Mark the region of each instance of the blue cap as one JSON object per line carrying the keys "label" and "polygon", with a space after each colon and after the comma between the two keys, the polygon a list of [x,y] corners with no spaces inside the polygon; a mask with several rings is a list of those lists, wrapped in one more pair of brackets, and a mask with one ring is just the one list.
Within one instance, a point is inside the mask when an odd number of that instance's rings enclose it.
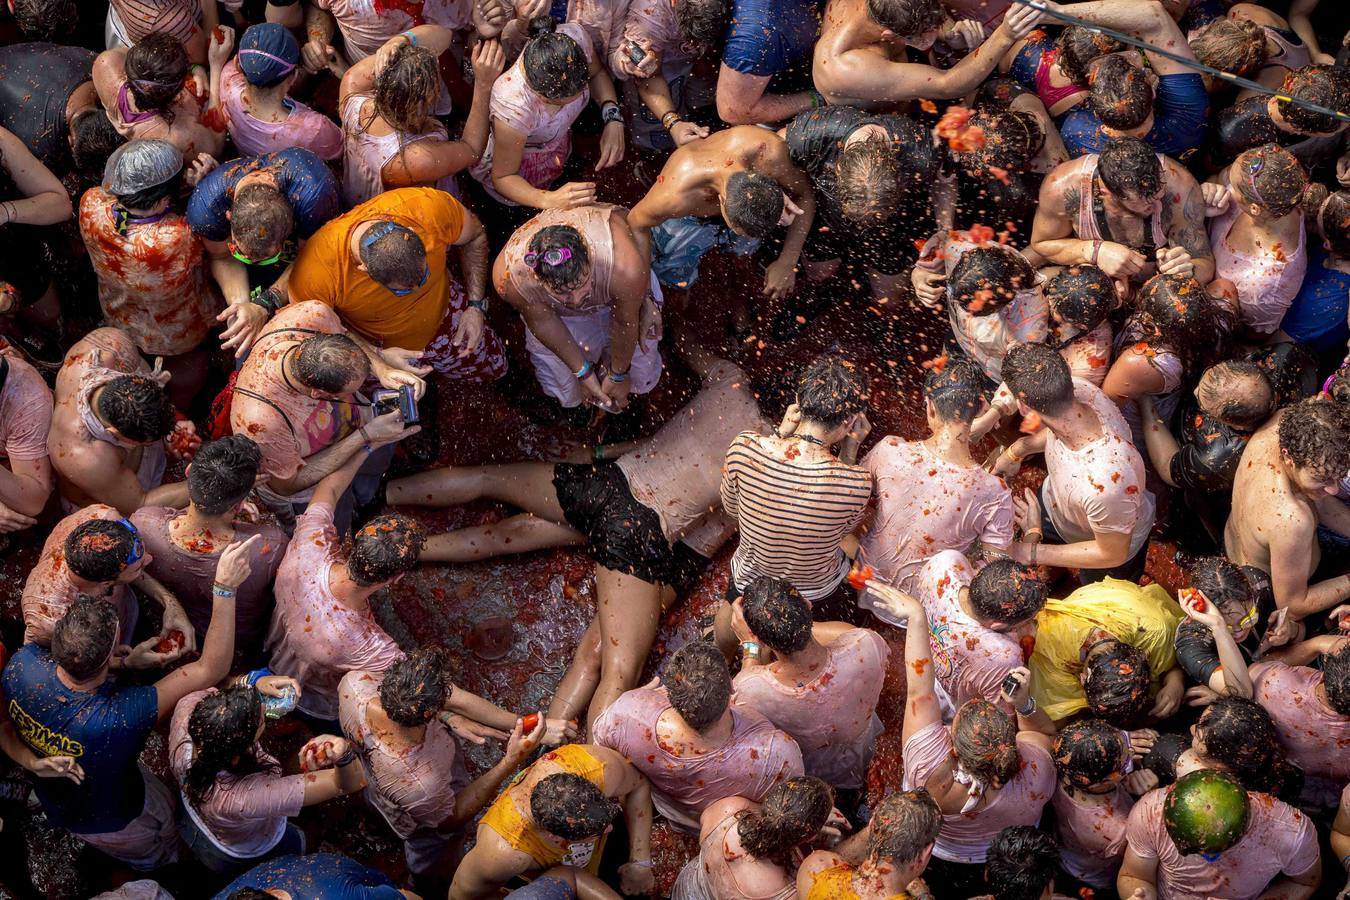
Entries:
{"label": "blue cap", "polygon": [[264,23],[249,27],[244,33],[239,43],[238,62],[240,70],[251,85],[267,87],[278,83],[295,69],[300,59],[299,45],[288,29],[277,23]]}

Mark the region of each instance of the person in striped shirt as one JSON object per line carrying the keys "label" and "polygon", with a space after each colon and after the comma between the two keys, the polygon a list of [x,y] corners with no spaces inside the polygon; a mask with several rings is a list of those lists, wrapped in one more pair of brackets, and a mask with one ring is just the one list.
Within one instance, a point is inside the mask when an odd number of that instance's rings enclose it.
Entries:
{"label": "person in striped shirt", "polygon": [[[814,605],[831,597],[841,586],[849,568],[840,541],[858,526],[872,492],[872,476],[856,462],[859,447],[871,428],[865,414],[864,386],[853,364],[830,354],[812,362],[799,377],[796,403],[790,405],[779,429],[773,436],[746,431],[734,438],[725,458],[721,487],[723,509],[737,524],[741,538],[732,560],[728,599],[735,600],[754,579],[762,575],[786,580]],[[716,629],[719,644],[726,652],[735,646],[728,605],[719,612]]]}

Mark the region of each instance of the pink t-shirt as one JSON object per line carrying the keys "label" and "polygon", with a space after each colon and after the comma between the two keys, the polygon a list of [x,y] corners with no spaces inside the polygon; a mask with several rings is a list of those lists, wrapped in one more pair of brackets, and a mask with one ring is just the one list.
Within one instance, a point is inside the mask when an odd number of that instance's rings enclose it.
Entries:
{"label": "pink t-shirt", "polygon": [[1129,816],[1126,834],[1129,848],[1145,862],[1157,861],[1156,886],[1159,900],[1255,900],[1278,875],[1301,876],[1320,863],[1317,835],[1313,824],[1303,813],[1266,794],[1251,793],[1249,819],[1243,837],[1211,863],[1198,854],[1182,855],[1167,833],[1162,811],[1166,789],[1155,789],[1138,800]]}
{"label": "pink t-shirt", "polygon": [[47,443],[52,419],[54,402],[52,392],[36,369],[10,347],[4,346],[0,352],[8,362],[8,373],[3,389],[0,393],[0,449],[6,459],[31,461],[49,457]]}
{"label": "pink t-shirt", "polygon": [[[1017,747],[1021,762],[1020,771],[987,802],[968,813],[944,815],[933,855],[950,862],[965,863],[984,863],[990,842],[1005,828],[1016,825],[1038,826],[1044,805],[1051,799],[1056,785],[1056,771],[1051,754],[1035,743],[1019,734]],[[911,790],[926,786],[930,775],[951,758],[953,746],[949,727],[937,721],[915,733],[903,747],[903,789]]]}
{"label": "pink t-shirt", "polygon": [[456,794],[470,783],[455,738],[439,720],[427,724],[423,743],[412,748],[390,748],[371,727],[367,715],[367,705],[378,696],[383,674],[379,672],[351,671],[339,683],[339,719],[344,734],[352,743],[362,760],[368,783],[364,793],[367,800],[385,819],[399,837],[406,839],[419,829],[437,829],[454,811]]}
{"label": "pink t-shirt", "polygon": [[339,602],[328,586],[332,567],[342,563],[339,552],[342,542],[333,525],[333,507],[326,503],[314,503],[298,518],[293,537],[276,577],[274,589],[276,604],[266,642],[272,671],[296,678],[303,688],[297,707],[303,712],[322,719],[336,719],[338,714],[338,686],[345,673],[356,669],[382,673],[403,655],[400,648],[375,620],[372,611],[356,611]]}
{"label": "pink t-shirt", "polygon": [[773,665],[741,670],[733,682],[737,706],[753,709],[798,742],[807,774],[821,778],[835,787],[852,789],[864,786],[875,739],[884,729],[875,711],[884,680],[889,647],[876,632],[858,627],[842,634],[827,646],[830,658],[813,679],[785,684],[772,674]]}
{"label": "pink t-shirt", "polygon": [[[978,465],[959,466],[941,458],[922,441],[906,441],[893,435],[876,444],[860,463],[871,473],[875,488],[876,513],[874,523],[862,540],[864,559],[884,580],[911,594],[918,589],[915,577],[928,559],[941,550],[968,552],[975,542],[1002,547],[1013,541],[1013,510],[1011,492],[1001,480]],[[865,595],[859,605],[874,609],[870,595]]]}
{"label": "pink t-shirt", "polygon": [[1277,243],[1266,253],[1251,254],[1234,249],[1228,242],[1228,235],[1243,209],[1237,202],[1231,202],[1227,210],[1209,221],[1209,236],[1214,255],[1216,276],[1228,279],[1236,286],[1239,297],[1239,311],[1242,322],[1259,334],[1268,334],[1277,330],[1292,302],[1298,294],[1307,271],[1306,230],[1300,223],[1298,244],[1294,247],[1282,247]]}
{"label": "pink t-shirt", "polygon": [[1101,889],[1114,890],[1116,875],[1124,856],[1128,815],[1135,800],[1120,786],[1108,802],[1098,805],[1084,803],[1070,795],[1059,784],[1052,799],[1057,818],[1056,834],[1060,844],[1061,862],[1065,869],[1076,878]]}
{"label": "pink t-shirt", "polygon": [[656,737],[658,717],[671,707],[664,687],[655,689],[639,688],[626,692],[597,719],[592,737],[595,743],[621,753],[651,782],[654,807],[674,825],[692,833],[699,833],[701,812],[714,801],[734,795],[758,801],[778,782],[804,774],[802,755],[795,741],[754,710],[732,706],[732,737],[722,747],[697,757],[678,757],[663,748]]}
{"label": "pink t-shirt", "polygon": [[1269,711],[1290,760],[1300,766],[1307,775],[1324,778],[1340,783],[1350,781],[1350,718],[1337,713],[1317,697],[1317,688],[1323,683],[1323,672],[1312,668],[1273,661],[1254,664],[1250,671],[1254,689],[1254,699]]}
{"label": "pink t-shirt", "polygon": [[983,626],[961,608],[960,593],[974,578],[975,570],[969,561],[957,551],[942,551],[929,560],[916,576],[917,598],[921,601],[927,614],[936,678],[954,706],[958,708],[969,699],[983,699],[1006,707],[999,695],[1000,684],[1011,669],[1025,665],[1017,634],[996,632]]}
{"label": "pink t-shirt", "polygon": [[245,435],[256,442],[262,452],[262,472],[278,479],[290,479],[298,472],[305,458],[337,442],[355,429],[359,419],[359,408],[349,403],[311,397],[309,393],[288,385],[283,375],[283,356],[292,347],[313,335],[303,330],[328,334],[345,333],[340,318],[331,306],[318,301],[307,301],[286,306],[273,317],[255,343],[238,376],[231,406],[232,433]]}
{"label": "pink t-shirt", "polygon": [[737,434],[747,430],[767,431],[745,372],[731,362],[721,361],[712,367],[699,393],[661,428],[654,437],[618,460],[634,498],[656,512],[667,540],[672,543],[683,540],[708,557],[734,528],[720,513],[721,470],[726,451]]}
{"label": "pink t-shirt", "polygon": [[[182,800],[186,813],[218,849],[238,859],[251,859],[270,851],[283,838],[288,817],[298,815],[303,808],[306,776],[302,774],[287,776],[280,774],[277,760],[258,747],[257,755],[265,770],[241,776],[223,772],[217,776],[215,786],[200,806],[194,806],[184,794]],[[201,700],[216,690],[212,689],[187,694],[176,706],[171,721],[169,736],[170,767],[179,784],[183,783],[194,755],[193,744],[188,731],[191,714]]]}
{"label": "pink t-shirt", "polygon": [[294,147],[308,149],[324,160],[335,160],[343,155],[343,134],[338,125],[326,116],[289,97],[284,102],[289,110],[289,116],[284,122],[274,123],[260,120],[250,114],[243,99],[243,93],[248,84],[235,59],[231,59],[222,70],[221,103],[228,117],[228,129],[236,147],[243,156],[257,156]]}
{"label": "pink t-shirt", "polygon": [[1053,525],[1066,544],[1094,540],[1094,532],[1131,534],[1129,552],[1132,557],[1147,541],[1154,520],[1155,499],[1145,485],[1146,474],[1143,459],[1131,442],[1130,430],[1118,407],[1098,387],[1074,378],[1075,401],[1090,404],[1102,425],[1102,436],[1077,450],[1070,449],[1051,432],[1044,452],[1047,474],[1042,490],[1042,500]]}
{"label": "pink t-shirt", "polygon": [[[98,519],[116,522],[123,516],[111,506],[95,504],[83,508],[64,518],[55,525],[44,543],[41,555],[26,579],[21,600],[22,613],[25,625],[24,643],[37,643],[45,647],[50,645],[55,624],[62,618],[81,592],[71,580],[71,575],[64,561],[64,544],[71,532],[86,522]],[[129,645],[138,615],[137,601],[127,585],[117,583],[103,596],[117,608],[122,631],[120,641]]]}
{"label": "pink t-shirt", "polygon": [[376,52],[392,37],[411,28],[425,24],[438,24],[453,30],[463,29],[471,24],[472,5],[470,0],[313,0],[314,6],[333,15],[342,34],[347,61],[353,64]]}
{"label": "pink t-shirt", "polygon": [[1112,329],[1109,321],[1103,321],[1093,330],[1079,336],[1060,349],[1061,354],[1069,365],[1072,376],[1099,387],[1103,384],[1112,360]]}

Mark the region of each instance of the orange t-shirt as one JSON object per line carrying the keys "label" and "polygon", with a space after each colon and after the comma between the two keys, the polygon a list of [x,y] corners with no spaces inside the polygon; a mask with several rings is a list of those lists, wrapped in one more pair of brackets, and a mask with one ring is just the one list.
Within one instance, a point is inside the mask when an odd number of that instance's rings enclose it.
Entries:
{"label": "orange t-shirt", "polygon": [[[306,242],[293,266],[288,289],[292,302],[315,300],[334,308],[348,327],[379,346],[422,350],[434,339],[448,310],[449,286],[446,259],[449,247],[459,239],[465,219],[464,209],[451,194],[431,188],[403,188],[382,193],[325,225]],[[430,274],[425,285],[405,296],[397,296],[359,269],[350,249],[352,231],[366,222],[388,220],[409,228],[419,236],[425,247]]]}

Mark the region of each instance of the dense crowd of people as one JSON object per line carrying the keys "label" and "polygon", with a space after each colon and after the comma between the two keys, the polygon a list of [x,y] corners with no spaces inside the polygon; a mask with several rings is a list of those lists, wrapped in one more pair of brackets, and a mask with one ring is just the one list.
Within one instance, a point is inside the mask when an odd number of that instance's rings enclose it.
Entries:
{"label": "dense crowd of people", "polygon": [[[3,631],[0,738],[21,812],[104,860],[101,898],[675,898],[681,900],[1255,899],[1350,895],[1350,20],[1338,0],[1264,4],[1206,0],[8,0],[0,25],[0,539],[26,565]],[[395,641],[371,604],[418,568],[575,547],[593,563],[595,617],[564,659],[546,710],[509,709],[460,685],[447,647]],[[444,419],[472,390],[473,402],[524,414],[559,438],[547,458],[442,467]],[[301,810],[361,802],[405,851],[397,862],[315,842]],[[759,361],[765,347],[789,348],[825,316],[841,314],[890,365],[877,381],[845,341],[786,370]],[[726,588],[689,641],[657,641],[664,615],[710,578]],[[653,825],[688,835],[697,852],[672,872],[653,858]],[[418,511],[480,502],[507,511],[436,531]],[[41,890],[32,858],[8,851],[0,880],[19,897]],[[882,741],[898,748],[898,778],[872,771]],[[925,433],[876,435],[871,424],[909,418]]]}

